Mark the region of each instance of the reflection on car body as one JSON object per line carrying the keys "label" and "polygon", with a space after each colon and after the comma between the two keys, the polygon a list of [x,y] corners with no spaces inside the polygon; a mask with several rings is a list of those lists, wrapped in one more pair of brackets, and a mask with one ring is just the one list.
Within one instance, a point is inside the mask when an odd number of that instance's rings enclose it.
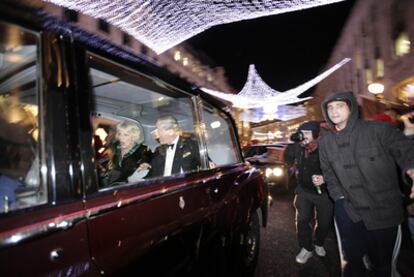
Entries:
{"label": "reflection on car body", "polygon": [[[0,69],[0,122],[3,132],[0,136],[0,147],[2,154],[0,161],[0,262],[0,276],[59,275],[115,275],[130,274],[142,276],[204,276],[253,274],[259,248],[260,225],[266,225],[267,211],[267,190],[258,171],[243,161],[233,121],[230,116],[220,108],[220,104],[187,83],[169,74],[150,62],[76,27],[67,24],[42,11],[25,7],[8,0],[0,2],[0,56],[4,59]],[[167,114],[174,115],[182,130],[181,135],[192,139],[198,145],[200,165],[190,170],[182,170],[167,177],[137,174],[112,182],[105,178],[117,146],[117,139],[114,135],[115,125],[123,121],[139,122],[142,127],[143,143],[153,152],[159,144],[156,137],[152,135],[157,117]],[[219,266],[211,268],[211,262]]]}
{"label": "reflection on car body", "polygon": [[291,180],[294,174],[294,169],[288,166],[284,161],[283,155],[286,144],[280,143],[278,144],[260,144],[250,145],[245,148],[243,152],[246,159],[248,161],[255,167],[262,171],[266,183],[271,187],[277,188],[281,187],[286,190],[289,190],[292,184]]}

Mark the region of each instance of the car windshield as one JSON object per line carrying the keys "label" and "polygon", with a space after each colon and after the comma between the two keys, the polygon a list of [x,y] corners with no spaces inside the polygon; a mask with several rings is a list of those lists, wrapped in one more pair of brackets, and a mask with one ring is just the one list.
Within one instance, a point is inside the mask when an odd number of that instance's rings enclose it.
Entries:
{"label": "car windshield", "polygon": [[254,146],[247,148],[244,152],[245,157],[247,158],[259,155],[261,155],[267,152],[267,147],[265,146]]}

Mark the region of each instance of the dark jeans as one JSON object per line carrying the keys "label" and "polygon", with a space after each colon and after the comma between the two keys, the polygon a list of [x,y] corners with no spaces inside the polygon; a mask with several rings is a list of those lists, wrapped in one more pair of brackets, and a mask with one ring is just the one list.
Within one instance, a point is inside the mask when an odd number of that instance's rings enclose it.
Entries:
{"label": "dark jeans", "polygon": [[[349,217],[344,207],[344,200],[340,199],[335,202],[335,219],[340,238],[342,249],[342,257],[344,261],[343,272],[343,277],[366,276],[368,272],[367,268],[363,261],[364,257],[368,257],[370,265],[371,276],[382,277],[390,277],[392,272],[393,258],[396,260],[399,248],[399,240],[397,235],[400,233],[399,226],[376,230],[367,230],[363,222],[361,221],[354,223]],[[395,245],[397,245],[395,253],[394,252]]]}
{"label": "dark jeans", "polygon": [[[296,226],[299,246],[308,250],[309,251],[313,251],[313,232],[312,223],[313,219],[316,219],[315,230],[315,244],[319,246],[323,246],[326,236],[327,236],[332,223],[333,215],[333,203],[326,193],[319,195],[309,193],[304,191],[301,191],[296,195],[294,203],[296,210]],[[316,216],[314,215],[316,210]]]}

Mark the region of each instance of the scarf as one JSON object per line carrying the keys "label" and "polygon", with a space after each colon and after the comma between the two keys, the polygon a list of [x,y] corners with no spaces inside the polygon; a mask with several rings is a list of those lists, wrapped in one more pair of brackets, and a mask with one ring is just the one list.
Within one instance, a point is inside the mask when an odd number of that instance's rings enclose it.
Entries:
{"label": "scarf", "polygon": [[309,143],[306,146],[305,144],[304,153],[305,158],[307,158],[311,152],[315,151],[317,149],[319,142],[319,140],[313,140],[313,141]]}

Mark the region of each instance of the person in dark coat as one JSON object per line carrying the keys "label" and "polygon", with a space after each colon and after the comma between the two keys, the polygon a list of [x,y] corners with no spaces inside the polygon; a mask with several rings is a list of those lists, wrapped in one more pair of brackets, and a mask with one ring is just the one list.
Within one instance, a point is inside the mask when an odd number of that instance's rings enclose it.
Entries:
{"label": "person in dark coat", "polygon": [[[335,220],[339,242],[342,249],[343,276],[366,276],[368,269],[372,271],[372,276],[395,276],[396,272],[396,260],[399,250],[401,239],[400,223],[404,220],[403,198],[399,188],[396,164],[412,179],[414,179],[414,142],[410,140],[399,130],[386,122],[378,121],[364,121],[359,118],[357,102],[351,91],[337,93],[327,96],[322,105],[322,112],[328,124],[331,128],[322,138],[320,142],[320,156],[321,166],[325,180],[328,186],[328,192],[335,202],[334,209]],[[414,199],[414,187],[410,196]]]}
{"label": "person in dark coat", "polygon": [[111,185],[120,184],[128,182],[128,177],[132,175],[138,168],[139,171],[141,165],[149,163],[151,159],[152,153],[147,146],[143,144],[144,136],[141,128],[137,122],[129,121],[123,121],[117,125],[116,130],[114,149],[112,157],[109,166],[109,170],[106,185]]}
{"label": "person in dark coat", "polygon": [[387,122],[390,124],[403,131],[404,129],[404,123],[400,120],[401,112],[398,110],[394,108],[387,108],[384,112],[376,115],[372,117],[372,120],[378,120]]}
{"label": "person in dark coat", "polygon": [[156,148],[152,159],[150,163],[150,171],[147,177],[152,177],[167,176],[199,169],[201,165],[198,142],[190,138],[186,138],[181,135],[181,130],[176,119],[172,115],[167,115],[159,118],[156,123],[156,135],[161,145]]}
{"label": "person in dark coat", "polygon": [[[320,129],[320,123],[316,121],[309,121],[304,123],[298,128],[298,132],[293,135],[291,139],[297,142],[293,144],[288,145],[284,153],[285,161],[290,165],[295,165],[297,170],[296,178],[297,182],[296,194],[294,204],[296,211],[296,227],[299,245],[301,249],[299,253],[296,257],[296,261],[302,264],[306,263],[309,258],[313,256],[313,250],[319,256],[325,256],[326,252],[323,245],[332,223],[333,215],[333,204],[327,193],[326,187],[320,166],[319,157],[318,141]],[[316,217],[315,232],[315,243],[313,240],[313,233],[312,222]]]}

